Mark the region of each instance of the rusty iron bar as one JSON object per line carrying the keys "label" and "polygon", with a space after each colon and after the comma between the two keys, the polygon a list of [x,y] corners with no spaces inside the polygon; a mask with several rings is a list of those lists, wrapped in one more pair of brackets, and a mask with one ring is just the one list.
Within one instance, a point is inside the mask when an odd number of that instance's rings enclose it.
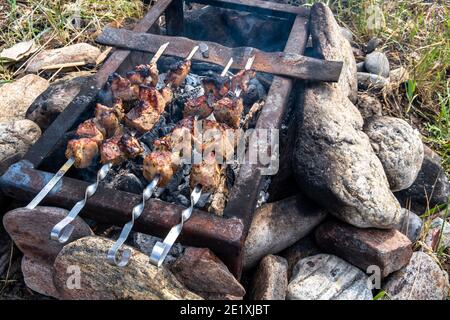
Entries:
{"label": "rusty iron bar", "polygon": [[[255,59],[252,69],[258,71],[296,78],[305,80],[338,82],[343,63],[339,61],[330,61],[307,57],[296,53],[287,51],[283,52],[265,52],[255,48],[245,47],[231,48],[212,42],[203,41],[208,47],[209,56],[206,59],[199,51],[194,55],[193,60],[213,63],[224,67],[228,61],[229,57],[234,57],[233,69],[243,69],[248,58],[254,55]],[[182,37],[175,37],[133,32],[128,30],[111,28],[106,27],[96,40],[100,44],[154,53],[165,42],[171,43],[164,54],[183,58],[187,51],[194,46],[199,45],[200,41],[196,41]]]}
{"label": "rusty iron bar", "polygon": [[[227,219],[198,210],[194,210],[191,218],[184,226],[183,233],[180,238],[180,242],[186,245],[203,247],[207,246],[216,253],[218,257],[224,261],[232,272],[237,274],[237,256],[241,249],[242,244],[241,240],[244,227],[241,220],[235,218]],[[141,195],[99,187],[96,194],[90,199],[80,216],[93,219],[98,222],[120,226],[129,221],[132,205],[141,200]],[[39,192],[53,175],[49,173],[34,169],[32,164],[24,159],[10,167],[0,179],[0,186],[5,195],[19,201],[27,201]],[[161,237],[165,236],[171,227],[179,222],[183,206],[167,203],[157,199],[151,199],[147,203],[142,214],[135,224],[136,231]],[[53,189],[43,201],[47,205],[52,205],[69,209],[83,196],[85,188],[89,183],[75,179],[64,177]]]}
{"label": "rusty iron bar", "polygon": [[309,14],[310,12],[309,8],[302,6],[294,6],[272,2],[267,1],[255,0],[190,0],[186,2],[188,2],[209,5],[223,8],[228,9],[232,9],[241,11],[245,11],[264,15],[278,17],[288,17],[293,15],[297,15],[309,18]]}

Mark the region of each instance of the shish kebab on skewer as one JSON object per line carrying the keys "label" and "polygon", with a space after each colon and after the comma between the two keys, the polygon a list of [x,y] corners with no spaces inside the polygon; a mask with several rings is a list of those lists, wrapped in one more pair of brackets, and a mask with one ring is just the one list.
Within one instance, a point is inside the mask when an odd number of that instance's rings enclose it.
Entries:
{"label": "shish kebab on skewer", "polygon": [[[145,203],[149,200],[157,186],[165,186],[171,179],[178,168],[178,164],[180,164],[182,155],[178,155],[178,159],[171,158],[174,153],[167,150],[175,143],[179,143],[187,132],[189,140],[193,133],[194,125],[194,121],[193,117],[186,117],[175,126],[171,133],[159,139],[154,142],[154,148],[162,151],[153,153],[155,158],[150,157],[152,161],[156,161],[162,165],[166,164],[167,166],[159,168],[160,175],[156,176],[144,169],[144,174],[147,180],[151,181],[144,189],[142,193],[142,202],[133,207],[131,220],[125,224],[118,238],[108,251],[107,256],[107,261],[111,264],[123,267],[127,265],[131,256],[131,251],[128,249],[121,251],[121,248],[127,239],[134,225],[135,220],[139,218],[145,207]],[[221,74],[221,78],[226,75],[233,62],[231,57]],[[184,150],[190,153],[191,149],[190,141]],[[182,74],[186,74],[187,69],[181,67]],[[168,81],[175,76],[169,74]]]}
{"label": "shish kebab on skewer", "polygon": [[[95,194],[100,181],[104,179],[113,166],[122,162],[126,159],[130,152],[123,152],[123,149],[130,148],[134,151],[137,151],[135,145],[123,144],[122,139],[117,136],[114,136],[103,143],[100,150],[101,156],[101,162],[104,163],[98,172],[96,182],[87,187],[84,198],[76,203],[67,216],[57,224],[54,227],[51,232],[51,238],[62,243],[66,242],[70,236],[73,230],[72,222],[83,208],[90,197]],[[160,117],[163,111],[172,98],[172,95],[163,96],[160,92],[154,89],[141,85],[139,87],[139,97],[146,99],[143,103],[141,100],[139,107],[145,105],[144,111],[140,113],[141,117],[150,113],[154,116],[157,111]],[[188,57],[190,60],[199,47],[194,47]],[[159,118],[158,118],[148,128],[149,131]],[[142,133],[147,132],[142,130]],[[166,98],[170,100],[165,100]]]}
{"label": "shish kebab on skewer", "polygon": [[[192,191],[190,197],[191,202],[189,207],[182,211],[181,218],[181,222],[173,227],[171,229],[162,242],[158,241],[153,248],[150,257],[150,262],[158,267],[161,266],[170,250],[181,233],[184,224],[190,217],[194,207],[197,203],[203,191],[214,191],[218,186],[220,179],[220,167],[214,151],[206,154],[203,160],[200,164],[194,164],[191,169],[190,180],[190,186]],[[226,149],[229,142],[234,151],[234,141],[227,141],[227,135],[224,139],[222,138],[219,144],[219,152],[226,155]],[[146,174],[146,163],[147,165],[147,172],[151,174],[146,179],[151,178],[155,174],[151,172],[153,163],[150,155],[144,159],[144,177]],[[246,62],[245,70],[250,70],[254,60],[254,56]],[[208,145],[209,141],[202,141],[201,147],[201,151],[208,150]],[[240,85],[235,92],[235,98],[239,98],[243,88]],[[224,130],[225,124],[220,124]],[[163,171],[158,171],[162,173]]]}

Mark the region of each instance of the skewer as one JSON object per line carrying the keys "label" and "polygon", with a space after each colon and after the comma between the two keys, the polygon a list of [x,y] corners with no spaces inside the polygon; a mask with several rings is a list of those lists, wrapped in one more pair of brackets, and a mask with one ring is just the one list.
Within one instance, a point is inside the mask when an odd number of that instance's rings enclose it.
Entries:
{"label": "skewer", "polygon": [[[130,221],[124,225],[117,241],[112,245],[107,254],[107,261],[111,264],[121,267],[123,267],[127,265],[131,256],[131,250],[125,249],[121,254],[120,249],[127,239],[133,227],[135,220],[139,218],[145,207],[145,203],[150,199],[160,180],[160,176],[158,174],[146,187],[143,191],[142,198],[142,202],[132,208],[132,217]],[[189,219],[193,209],[198,200],[195,196],[191,195],[191,207],[183,211],[183,217],[181,221]],[[233,58],[230,59],[226,66],[222,72],[222,76],[226,75],[233,62]],[[199,47],[195,47],[187,58],[192,58],[193,55],[198,48]],[[178,238],[175,231],[173,233],[174,241]],[[173,244],[168,246],[169,250]]]}
{"label": "skewer", "polygon": [[[184,210],[181,215],[181,221],[178,225],[173,226],[162,242],[158,241],[153,248],[149,259],[151,263],[159,267],[163,264],[164,261],[171,249],[174,244],[181,233],[185,222],[190,218],[194,207],[197,203],[202,193],[202,186],[198,184],[193,188],[190,196],[191,200],[190,206]],[[253,57],[249,58],[245,66],[245,70],[250,70],[256,56],[251,56]],[[239,97],[242,92],[241,88],[237,88],[235,92],[236,97]]]}
{"label": "skewer", "polygon": [[[48,194],[61,179],[73,165],[75,163],[75,159],[71,156],[63,165],[58,171],[47,183],[44,187],[33,199],[26,207],[26,208],[30,209],[34,209]],[[152,58],[150,63],[155,64],[162,55],[165,50],[169,44],[169,41],[161,46]]]}

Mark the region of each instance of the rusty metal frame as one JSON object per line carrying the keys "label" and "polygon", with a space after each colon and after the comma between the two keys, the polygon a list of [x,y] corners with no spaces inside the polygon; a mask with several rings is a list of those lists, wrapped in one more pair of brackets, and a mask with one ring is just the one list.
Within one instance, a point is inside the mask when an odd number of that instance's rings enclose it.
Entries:
{"label": "rusty metal frame", "polygon": [[[11,166],[0,179],[0,188],[5,195],[20,201],[27,201],[36,195],[53,174],[37,169],[63,139],[65,133],[75,126],[82,116],[92,111],[96,101],[97,95],[106,82],[109,75],[114,72],[128,69],[139,60],[139,53],[123,50],[115,50],[92,80],[81,88],[80,92],[47,130],[21,161]],[[265,178],[255,166],[243,165],[232,189],[223,218],[196,209],[185,226],[180,240],[183,244],[211,248],[224,262],[237,278],[241,276],[242,266],[243,246],[246,234],[251,222],[261,185]],[[308,36],[308,9],[298,8],[256,0],[247,1],[231,0],[201,0],[196,2],[264,14],[282,16],[289,16],[295,19],[286,47],[285,52],[303,53]],[[100,187],[96,194],[89,200],[82,216],[106,223],[120,226],[130,218],[131,206],[140,201],[140,196],[125,192],[108,190]],[[279,129],[286,111],[289,97],[293,86],[293,80],[279,76],[275,76],[256,124],[256,128],[275,128]],[[152,198],[136,224],[136,231],[162,236],[179,220],[182,207]],[[178,19],[183,19],[182,0],[158,0],[135,28],[135,32],[148,32],[162,14],[166,13],[166,23],[171,24],[171,33],[179,32],[183,27],[183,22],[173,23]],[[76,179],[64,177],[44,200],[44,204],[55,205],[65,208],[71,208],[75,202],[81,198],[87,183]]]}

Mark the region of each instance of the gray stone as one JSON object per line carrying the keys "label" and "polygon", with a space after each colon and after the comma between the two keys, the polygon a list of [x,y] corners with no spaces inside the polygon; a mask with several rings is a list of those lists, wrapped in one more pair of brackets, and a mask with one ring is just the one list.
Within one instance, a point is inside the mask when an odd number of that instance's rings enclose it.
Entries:
{"label": "gray stone", "polygon": [[288,264],[288,278],[292,277],[292,272],[294,268],[298,261],[304,258],[321,253],[315,242],[314,238],[315,237],[311,234],[301,239],[291,246],[279,253],[279,255],[287,260]]}
{"label": "gray stone", "polygon": [[[145,254],[150,255],[157,241],[162,241],[162,239],[154,236],[141,233],[137,232],[133,232],[133,238],[134,246],[138,249]],[[170,264],[183,255],[185,248],[177,241],[171,248],[164,262],[165,264]]]}
{"label": "gray stone", "polygon": [[357,70],[357,72],[366,72],[364,64],[365,64],[364,61],[362,62],[360,62],[356,64]]}
{"label": "gray stone", "polygon": [[[69,210],[55,207],[41,207],[39,206],[34,209],[20,208],[10,211],[4,215],[3,220],[4,227],[20,250],[28,257],[38,261],[44,261],[51,265],[62,248],[65,245],[50,239],[50,233],[54,225],[67,216]],[[87,224],[78,216],[72,224],[75,228],[71,236],[68,241],[70,242],[85,236],[93,235],[93,233]]]}
{"label": "gray stone", "polygon": [[252,290],[250,295],[253,300],[285,300],[287,287],[288,283],[287,272],[288,265],[286,259],[278,256],[268,255],[262,259],[256,271],[252,286]]}
{"label": "gray stone", "polygon": [[59,298],[59,295],[54,285],[53,278],[54,272],[53,265],[48,263],[23,256],[21,266],[24,281],[27,287],[34,291],[44,295],[56,298]]}
{"label": "gray stone", "polygon": [[430,223],[429,228],[427,235],[425,239],[425,243],[435,251],[441,250],[443,248],[448,248],[450,245],[450,224],[446,221],[439,217],[437,217]]}
{"label": "gray stone", "polygon": [[305,258],[299,261],[295,267],[293,275],[288,285],[287,296],[287,300],[370,300],[373,298],[372,293],[367,284],[368,278],[362,271],[334,255],[321,254]]}
{"label": "gray stone", "polygon": [[390,84],[389,79],[386,78],[375,74],[364,72],[357,72],[357,74],[358,88],[366,90],[367,89],[372,89],[379,90],[384,88]]}
{"label": "gray stone", "polygon": [[310,233],[326,216],[326,211],[318,207],[303,195],[299,195],[276,202],[264,205],[256,210],[244,247],[244,268],[248,269],[256,265],[260,259],[269,254],[276,254],[290,246]]}
{"label": "gray stone", "polygon": [[[35,56],[25,70],[29,73],[36,73],[41,70],[50,67],[57,65],[82,62],[85,64],[95,64],[97,57],[101,54],[100,49],[84,42],[71,45],[60,48],[44,50]],[[58,67],[53,67],[53,69],[58,69]]]}
{"label": "gray stone", "polygon": [[79,92],[81,87],[89,78],[83,76],[69,79],[64,78],[51,84],[50,87],[37,98],[26,111],[26,118],[33,121],[39,125],[39,127],[43,130],[47,129],[56,118],[69,104]]}
{"label": "gray stone", "polygon": [[311,84],[305,91],[303,110],[299,123],[295,145],[293,168],[297,183],[308,196],[327,209],[330,213],[351,224],[363,228],[375,228],[390,229],[399,223],[402,212],[398,202],[391,192],[382,164],[372,149],[369,139],[362,130],[363,120],[358,110],[339,90],[328,84]]}
{"label": "gray stone", "polygon": [[[148,262],[148,256],[128,246],[123,247],[131,250],[131,258],[127,266],[122,268],[109,264],[106,258],[109,248],[115,243],[111,240],[99,237],[84,237],[66,245],[58,255],[54,263],[54,282],[61,299],[87,300],[156,300],[201,299],[200,297],[186,289],[165,266],[159,268]],[[79,284],[73,278],[74,271],[68,272],[74,266],[78,266],[80,271]]]}
{"label": "gray stone", "polygon": [[391,275],[381,287],[387,294],[390,299],[395,300],[445,300],[448,294],[449,286],[448,274],[444,271],[440,269],[439,265],[427,254],[419,251],[420,252],[414,252],[409,264],[400,270]]}
{"label": "gray stone", "polygon": [[400,269],[409,263],[412,253],[412,245],[410,240],[400,232],[394,229],[389,230],[371,229],[361,229],[336,220],[329,220],[318,227],[315,232],[316,242],[323,252],[336,255],[364,271],[368,270],[369,267],[374,265],[379,267],[382,277],[386,277],[391,273]]}
{"label": "gray stone", "polygon": [[344,96],[348,97],[353,102],[357,102],[357,78],[356,63],[350,42],[342,35],[341,30],[330,8],[325,3],[315,3],[311,9],[310,28],[312,39],[313,49],[318,56],[326,60],[343,61],[343,67],[341,72],[341,76],[338,82],[335,86],[341,89]]}
{"label": "gray stone", "polygon": [[339,28],[341,29],[341,33],[343,37],[351,43],[352,43],[353,39],[353,33],[347,28],[343,27]]}
{"label": "gray stone", "polygon": [[237,297],[242,298],[245,294],[245,290],[239,282],[234,277],[223,262],[218,258],[207,248],[199,248],[187,247],[183,256],[178,259],[169,267],[178,280],[184,284],[189,289],[206,299],[215,299],[227,297]]}
{"label": "gray stone", "polygon": [[9,120],[11,121],[0,122],[0,174],[7,170],[10,165],[18,161],[23,157],[30,147],[32,145],[38,140],[41,135],[41,130],[35,123],[29,120]]}
{"label": "gray stone", "polygon": [[3,122],[7,120],[17,120],[24,119],[26,111],[36,98],[49,87],[48,81],[34,74],[29,74],[11,83],[7,83],[0,87],[0,122]]}
{"label": "gray stone", "polygon": [[365,121],[370,118],[373,117],[382,116],[382,107],[381,103],[379,99],[364,92],[360,92],[359,94],[358,92],[358,100],[357,107]]}
{"label": "gray stone", "polygon": [[420,133],[414,129],[405,121],[401,119],[392,117],[385,116],[383,117],[374,117],[367,121],[364,127],[364,131],[369,137],[372,147],[380,160],[382,164],[390,185],[391,190],[398,191],[409,188],[415,181],[422,165],[424,155],[424,151]]}
{"label": "gray stone", "polygon": [[382,41],[381,40],[381,39],[374,37],[369,40],[366,47],[366,53],[369,54],[373,52],[377,48],[378,48]]}
{"label": "gray stone", "polygon": [[432,150],[424,145],[424,158],[422,166],[416,179],[410,187],[395,194],[402,206],[420,215],[425,213],[426,210],[431,209],[438,205],[447,203],[450,195],[450,184],[447,176],[441,164],[443,160]]}
{"label": "gray stone", "polygon": [[412,243],[414,243],[419,240],[423,229],[423,222],[421,218],[414,213],[406,209],[403,209],[404,213],[401,221],[395,228],[408,237]]}
{"label": "gray stone", "polygon": [[367,55],[365,61],[365,69],[370,73],[381,76],[386,78],[389,77],[390,69],[389,63],[388,59],[385,54],[381,52],[376,51]]}

